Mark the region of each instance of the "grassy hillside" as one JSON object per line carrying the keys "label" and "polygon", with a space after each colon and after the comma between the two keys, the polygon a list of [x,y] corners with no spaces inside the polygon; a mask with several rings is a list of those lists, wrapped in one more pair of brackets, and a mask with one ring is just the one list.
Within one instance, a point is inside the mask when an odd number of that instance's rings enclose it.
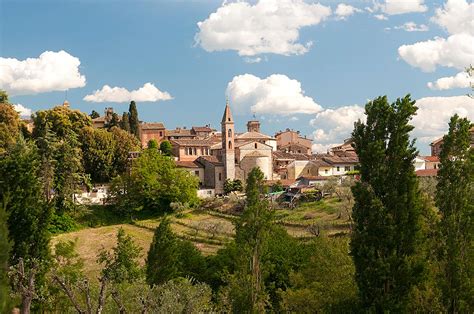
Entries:
{"label": "grassy hillside", "polygon": [[[77,251],[84,261],[86,270],[88,276],[97,276],[101,267],[96,262],[98,253],[102,248],[109,249],[115,245],[117,229],[122,228],[133,237],[137,244],[142,247],[142,261],[144,262],[149,246],[152,240],[154,230],[159,224],[162,217],[149,218],[145,213],[135,217],[116,217],[108,213],[109,209],[97,207],[86,212],[77,219],[81,225],[81,230],[55,236],[52,242],[77,239]],[[303,204],[294,209],[277,209],[275,215],[275,222],[285,227],[290,235],[304,239],[313,237],[315,229],[330,236],[348,232],[349,224],[340,202],[335,199],[325,199],[321,201]],[[212,209],[194,210],[172,216],[172,228],[178,237],[192,241],[205,255],[213,254],[226,243],[232,240],[234,229],[232,220],[237,218],[237,216]]]}

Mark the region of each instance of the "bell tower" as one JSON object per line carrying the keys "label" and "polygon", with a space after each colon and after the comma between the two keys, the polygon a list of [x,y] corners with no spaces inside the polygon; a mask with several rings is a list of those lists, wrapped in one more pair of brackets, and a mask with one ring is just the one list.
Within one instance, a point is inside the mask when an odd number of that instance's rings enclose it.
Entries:
{"label": "bell tower", "polygon": [[225,109],[223,117],[221,122],[222,132],[222,159],[224,166],[225,175],[225,179],[233,180],[235,177],[235,154],[234,139],[235,135],[234,130],[234,122],[229,104],[227,99]]}

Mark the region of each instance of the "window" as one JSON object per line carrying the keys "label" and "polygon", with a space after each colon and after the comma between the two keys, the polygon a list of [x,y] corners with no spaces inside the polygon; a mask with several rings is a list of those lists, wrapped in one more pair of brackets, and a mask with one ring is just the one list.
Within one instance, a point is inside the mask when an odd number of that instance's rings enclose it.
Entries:
{"label": "window", "polygon": [[232,143],[230,140],[228,143],[228,148],[231,149],[232,149]]}
{"label": "window", "polygon": [[164,136],[163,135],[162,131],[160,131],[159,134],[160,137]]}
{"label": "window", "polygon": [[184,150],[185,155],[188,155],[188,150],[186,147]]}
{"label": "window", "polygon": [[257,143],[254,144],[255,149],[259,148],[258,147]]}
{"label": "window", "polygon": [[193,149],[193,154],[196,155],[197,155],[197,151],[195,147]]}
{"label": "window", "polygon": [[232,137],[232,130],[230,129],[228,129],[228,136],[229,138]]}
{"label": "window", "polygon": [[188,155],[192,155],[192,149],[190,146],[188,149]]}
{"label": "window", "polygon": [[222,175],[220,172],[218,175],[218,180],[221,181],[222,181]]}
{"label": "window", "polygon": [[338,167],[336,168],[338,173],[340,170],[340,166],[336,166]]}
{"label": "window", "polygon": [[195,173],[194,174],[199,177],[199,171],[197,170],[193,172]]}
{"label": "window", "polygon": [[325,174],[328,174],[328,169],[325,169]]}
{"label": "window", "polygon": [[347,172],[348,171],[350,171],[350,166],[345,166],[344,168],[346,169],[343,169]]}

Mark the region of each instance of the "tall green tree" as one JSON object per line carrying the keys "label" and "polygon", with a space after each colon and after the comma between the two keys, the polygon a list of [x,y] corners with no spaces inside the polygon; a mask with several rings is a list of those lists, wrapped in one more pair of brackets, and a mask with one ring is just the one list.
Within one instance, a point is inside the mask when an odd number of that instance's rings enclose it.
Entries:
{"label": "tall green tree", "polygon": [[474,238],[474,149],[470,146],[471,138],[470,130],[473,126],[468,119],[459,117],[456,113],[450,120],[448,134],[444,136],[440,154],[440,167],[438,173],[438,179],[436,199],[436,203],[442,215],[439,227],[439,231],[441,235],[441,273],[443,277],[442,284],[443,298],[446,309],[449,313],[466,313],[474,311],[474,248],[473,244]]}
{"label": "tall green tree", "polygon": [[138,113],[135,101],[131,101],[129,108],[129,118],[130,132],[136,136],[138,139],[140,136],[139,131],[140,133],[140,127],[139,122]]}
{"label": "tall green tree", "polygon": [[129,113],[125,112],[123,112],[122,119],[120,123],[120,128],[124,130],[125,131],[129,132],[131,131],[130,126],[129,117]]}
{"label": "tall green tree", "polygon": [[49,204],[45,201],[39,175],[40,162],[36,146],[32,143],[28,143],[20,138],[15,145],[0,158],[0,207],[4,208],[8,214],[8,228],[9,236],[12,242],[12,248],[10,256],[10,265],[16,265],[22,258],[28,268],[33,262],[39,264],[39,278],[45,273],[50,259],[49,246],[50,237],[48,229],[52,211]]}
{"label": "tall green tree", "polygon": [[263,198],[264,186],[264,175],[258,167],[254,167],[249,174],[246,183],[246,206],[240,218],[236,223],[236,233],[235,242],[241,253],[242,260],[240,269],[235,274],[236,284],[241,286],[248,290],[248,293],[234,296],[237,302],[233,302],[233,308],[240,311],[263,312],[266,304],[268,300],[268,296],[265,290],[262,272],[262,257],[267,247],[267,240],[272,226],[273,212],[269,207],[268,202]]}
{"label": "tall green tree", "polygon": [[0,90],[0,153],[8,148],[8,146],[13,144],[15,142],[20,130],[20,118],[18,114],[15,110],[13,106],[8,102],[8,95],[4,92]]}
{"label": "tall green tree", "polygon": [[63,106],[57,106],[51,109],[38,111],[33,115],[34,128],[33,131],[33,138],[44,137],[47,130],[54,132],[58,138],[62,139],[63,137],[67,137],[72,132],[78,134],[81,129],[86,126],[92,126],[92,120],[88,115],[78,110],[73,110]]}
{"label": "tall green tree", "polygon": [[107,125],[108,130],[109,129],[113,127],[119,127],[120,125],[119,117],[117,113],[113,112],[115,113],[112,113],[112,117],[110,121]]}
{"label": "tall green tree", "polygon": [[79,140],[82,149],[84,170],[88,174],[89,174],[93,182],[109,182],[116,174],[114,167],[115,148],[116,142],[112,133],[104,129],[98,129],[90,127],[86,127],[81,130]]}
{"label": "tall green tree", "polygon": [[4,202],[2,202],[4,206],[0,206],[0,312],[7,312],[8,308],[7,307],[9,303],[9,285],[7,273],[8,273],[9,257],[9,253],[11,248],[11,244],[8,235],[7,216],[6,207]]}
{"label": "tall green tree", "polygon": [[177,249],[178,243],[176,237],[171,230],[170,221],[168,218],[164,218],[156,229],[148,253],[146,261],[146,280],[149,285],[159,285],[179,276],[178,257]]}
{"label": "tall green tree", "polygon": [[386,96],[377,98],[366,104],[365,111],[367,123],[357,122],[352,135],[355,149],[359,157],[361,179],[352,189],[355,200],[353,211],[354,226],[351,241],[351,250],[356,270],[355,276],[363,307],[379,312],[388,311],[404,311],[407,306],[407,301],[412,288],[419,284],[423,276],[424,265],[419,254],[421,234],[420,230],[421,214],[424,209],[413,164],[417,151],[408,135],[413,128],[409,122],[418,109],[408,95],[389,104]]}

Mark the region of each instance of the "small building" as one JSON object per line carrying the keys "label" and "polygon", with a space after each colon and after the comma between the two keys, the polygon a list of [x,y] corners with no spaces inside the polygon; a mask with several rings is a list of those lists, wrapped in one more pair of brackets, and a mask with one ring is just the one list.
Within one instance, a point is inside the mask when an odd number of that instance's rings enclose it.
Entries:
{"label": "small building", "polygon": [[142,147],[146,147],[149,141],[153,139],[160,143],[164,140],[165,136],[165,127],[163,123],[157,122],[148,123],[143,121],[140,125],[140,139]]}
{"label": "small building", "polygon": [[176,139],[169,141],[171,142],[173,155],[180,161],[192,161],[196,160],[200,156],[211,156],[211,146],[216,143],[212,138],[202,139],[187,139],[182,139]]}
{"label": "small building", "polygon": [[340,145],[335,146],[331,148],[330,147],[329,154],[331,155],[343,157],[353,157],[357,156],[355,150],[352,146],[353,142],[352,138],[351,138],[344,140],[344,143]]}
{"label": "small building", "polygon": [[312,148],[312,140],[301,136],[299,131],[295,131],[288,128],[284,131],[281,131],[275,134],[277,145],[277,150],[290,153],[296,153],[311,154]]}
{"label": "small building", "polygon": [[[441,151],[441,147],[443,143],[443,137],[441,137],[434,141],[430,144],[431,148],[431,156],[439,156],[439,155]],[[471,148],[474,148],[474,127],[473,127],[469,129],[470,133],[470,144]]]}

